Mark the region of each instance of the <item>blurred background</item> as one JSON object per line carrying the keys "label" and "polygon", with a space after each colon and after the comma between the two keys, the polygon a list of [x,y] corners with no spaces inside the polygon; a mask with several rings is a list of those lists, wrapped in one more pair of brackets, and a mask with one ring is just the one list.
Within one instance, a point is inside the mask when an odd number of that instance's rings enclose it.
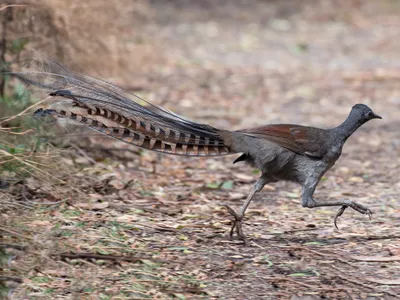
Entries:
{"label": "blurred background", "polygon": [[[73,1],[43,0],[32,3],[17,1],[3,2],[17,7],[2,10],[5,39],[9,42],[4,58],[6,62],[16,60],[11,58],[18,51],[18,62],[24,62],[25,54],[34,49],[59,60],[74,70],[106,79],[126,89],[146,95],[146,99],[158,103],[165,101],[167,106],[184,113],[193,113],[191,106],[195,105],[204,113],[211,114],[213,119],[242,118],[244,112],[251,114],[262,109],[268,122],[285,121],[285,114],[293,122],[301,121],[301,112],[308,103],[315,103],[314,107],[306,108],[314,112],[347,113],[349,106],[360,100],[368,102],[376,100],[376,95],[351,94],[341,93],[339,103],[332,112],[330,105],[333,92],[337,92],[343,84],[351,83],[356,86],[360,79],[382,77],[396,79],[399,63],[398,56],[400,44],[397,40],[397,15],[400,4],[395,0],[375,1],[338,0],[312,1],[259,1],[255,0],[239,1],[163,1],[137,0],[133,1],[117,0],[111,4],[107,1]],[[277,100],[287,108],[298,112],[294,117],[280,112],[273,107]],[[396,91],[389,87],[388,96],[393,104],[398,104]],[[329,96],[317,94],[318,82],[323,82]],[[319,115],[316,121],[327,123],[326,116]],[[256,113],[251,122],[261,121]],[[15,64],[10,68],[19,70],[21,65]],[[241,124],[247,120],[231,120]],[[222,89],[214,86],[224,85]]]}
{"label": "blurred background", "polygon": [[[0,4],[0,59],[2,71],[21,71],[34,50],[58,60],[74,70],[103,79],[190,119],[227,129],[236,129],[271,123],[296,123],[325,128],[336,126],[344,120],[355,103],[368,104],[383,120],[368,122],[349,140],[338,163],[323,179],[315,196],[324,199],[349,198],[359,200],[375,213],[371,223],[363,216],[347,211],[340,221],[341,232],[333,228],[332,219],[335,212],[328,208],[310,210],[301,208],[299,187],[293,184],[279,183],[266,187],[251,205],[244,228],[255,243],[244,249],[228,241],[230,218],[221,204],[240,206],[258,172],[247,167],[230,164],[235,157],[211,158],[186,158],[158,155],[107,139],[90,136],[48,141],[35,136],[43,134],[43,124],[30,120],[26,115],[13,118],[40,98],[21,94],[26,87],[6,76],[0,76],[0,228],[6,229],[5,243],[12,251],[13,262],[6,258],[7,286],[15,286],[15,299],[37,296],[52,299],[154,299],[202,297],[232,299],[301,299],[305,295],[335,299],[357,299],[364,297],[396,297],[400,292],[392,277],[399,272],[399,264],[353,263],[349,255],[399,256],[399,251],[400,137],[400,0],[367,1],[359,0],[163,0],[54,0],[20,1],[2,0]],[[66,265],[61,253],[91,252],[110,255],[132,255],[142,257],[136,262],[123,262],[119,265],[77,261],[76,265]]]}

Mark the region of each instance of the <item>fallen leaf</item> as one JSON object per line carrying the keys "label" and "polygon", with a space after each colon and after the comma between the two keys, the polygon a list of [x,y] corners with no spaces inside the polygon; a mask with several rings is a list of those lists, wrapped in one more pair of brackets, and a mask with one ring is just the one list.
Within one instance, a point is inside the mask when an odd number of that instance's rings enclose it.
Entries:
{"label": "fallen leaf", "polygon": [[47,220],[36,220],[32,222],[29,224],[32,226],[47,226],[51,224],[51,222]]}
{"label": "fallen leaf", "polygon": [[178,239],[181,240],[188,240],[188,237],[186,235],[182,234],[178,236]]}
{"label": "fallen leaf", "polygon": [[354,176],[350,178],[349,181],[351,182],[360,183],[364,182],[364,179],[361,177]]}
{"label": "fallen leaf", "polygon": [[233,187],[233,181],[225,181],[221,186],[221,188],[226,189],[232,189]]}
{"label": "fallen leaf", "polygon": [[300,196],[300,194],[295,192],[290,192],[286,193],[287,197],[292,198],[299,198]]}
{"label": "fallen leaf", "polygon": [[141,262],[146,265],[150,267],[157,267],[159,264],[150,260],[144,259],[142,259]]}
{"label": "fallen leaf", "polygon": [[239,200],[245,198],[246,195],[241,193],[229,193],[228,196],[229,194],[229,199],[234,200]]}
{"label": "fallen leaf", "polygon": [[246,174],[238,173],[234,173],[234,176],[238,179],[239,179],[240,182],[246,182],[244,183],[253,182],[255,181],[255,178],[252,176]]}
{"label": "fallen leaf", "polygon": [[125,188],[125,184],[121,181],[117,179],[112,179],[108,184],[114,187],[115,189],[120,190]]}
{"label": "fallen leaf", "polygon": [[99,176],[98,175],[98,180],[101,181],[103,181],[112,177],[114,177],[117,175],[114,173],[106,173],[104,174],[103,174]]}
{"label": "fallen leaf", "polygon": [[315,241],[313,242],[307,242],[302,245],[326,245],[326,243]]}
{"label": "fallen leaf", "polygon": [[262,189],[270,191],[274,191],[277,189],[273,186],[271,185],[267,185]]}
{"label": "fallen leaf", "polygon": [[187,298],[182,294],[176,293],[174,295],[177,299],[184,300]]}
{"label": "fallen leaf", "polygon": [[212,189],[216,189],[220,187],[220,184],[215,182],[211,183],[207,183],[206,186],[206,187]]}

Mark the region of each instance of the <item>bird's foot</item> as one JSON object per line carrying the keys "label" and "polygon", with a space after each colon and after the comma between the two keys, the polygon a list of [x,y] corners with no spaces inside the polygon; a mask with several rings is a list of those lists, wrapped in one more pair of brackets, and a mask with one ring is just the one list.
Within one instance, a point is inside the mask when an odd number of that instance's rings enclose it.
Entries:
{"label": "bird's foot", "polygon": [[334,219],[334,224],[337,229],[338,229],[337,222],[337,218],[343,214],[345,210],[349,207],[353,209],[362,214],[366,214],[368,215],[370,220],[372,219],[372,212],[371,210],[356,202],[351,201],[347,201],[349,202],[347,203],[340,208],[336,215]]}
{"label": "bird's foot", "polygon": [[227,205],[224,206],[228,209],[228,211],[234,218],[230,233],[230,237],[232,240],[234,231],[236,230],[236,233],[239,239],[243,241],[245,245],[247,244],[247,240],[244,234],[243,235],[242,226],[243,214],[241,215],[237,214],[232,208]]}

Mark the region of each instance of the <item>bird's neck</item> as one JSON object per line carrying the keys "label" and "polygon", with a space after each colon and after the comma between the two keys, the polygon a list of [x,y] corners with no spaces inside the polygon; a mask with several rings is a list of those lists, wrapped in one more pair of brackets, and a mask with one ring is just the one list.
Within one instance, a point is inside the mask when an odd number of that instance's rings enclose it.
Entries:
{"label": "bird's neck", "polygon": [[333,129],[337,135],[339,137],[345,142],[362,124],[361,125],[359,121],[358,123],[358,118],[353,118],[350,114],[349,116],[342,124],[337,127]]}

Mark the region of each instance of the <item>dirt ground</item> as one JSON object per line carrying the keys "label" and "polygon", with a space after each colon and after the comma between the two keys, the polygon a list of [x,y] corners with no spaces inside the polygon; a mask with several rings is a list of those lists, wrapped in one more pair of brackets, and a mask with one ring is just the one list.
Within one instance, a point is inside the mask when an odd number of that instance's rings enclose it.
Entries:
{"label": "dirt ground", "polygon": [[247,212],[243,230],[250,240],[246,247],[239,241],[229,239],[231,219],[223,204],[239,209],[258,175],[257,171],[241,164],[231,164],[237,156],[214,158],[188,158],[154,154],[108,140],[93,139],[89,147],[78,144],[58,161],[61,168],[58,178],[63,181],[54,188],[54,181],[43,182],[33,178],[0,194],[3,200],[18,203],[19,209],[2,212],[3,228],[8,230],[7,243],[25,245],[25,250],[13,250],[16,256],[9,268],[10,275],[23,277],[23,282],[14,289],[11,299],[381,299],[397,299],[400,294],[400,176],[400,64],[399,19],[400,5],[397,1],[368,2],[360,1],[233,1],[223,5],[208,1],[173,1],[167,5],[162,1],[151,1],[152,19],[135,28],[145,41],[152,41],[152,53],[162,58],[133,74],[131,83],[125,74],[119,78],[112,74],[110,79],[155,104],[161,105],[191,119],[228,129],[236,129],[270,123],[297,123],[327,128],[340,124],[355,103],[366,103],[384,120],[373,120],[358,130],[348,141],[338,162],[325,176],[317,188],[315,199],[353,199],[373,210],[372,220],[349,209],[338,220],[339,231],[332,225],[336,208],[305,209],[301,206],[300,187],[294,184],[282,182],[267,186],[256,197]]}

